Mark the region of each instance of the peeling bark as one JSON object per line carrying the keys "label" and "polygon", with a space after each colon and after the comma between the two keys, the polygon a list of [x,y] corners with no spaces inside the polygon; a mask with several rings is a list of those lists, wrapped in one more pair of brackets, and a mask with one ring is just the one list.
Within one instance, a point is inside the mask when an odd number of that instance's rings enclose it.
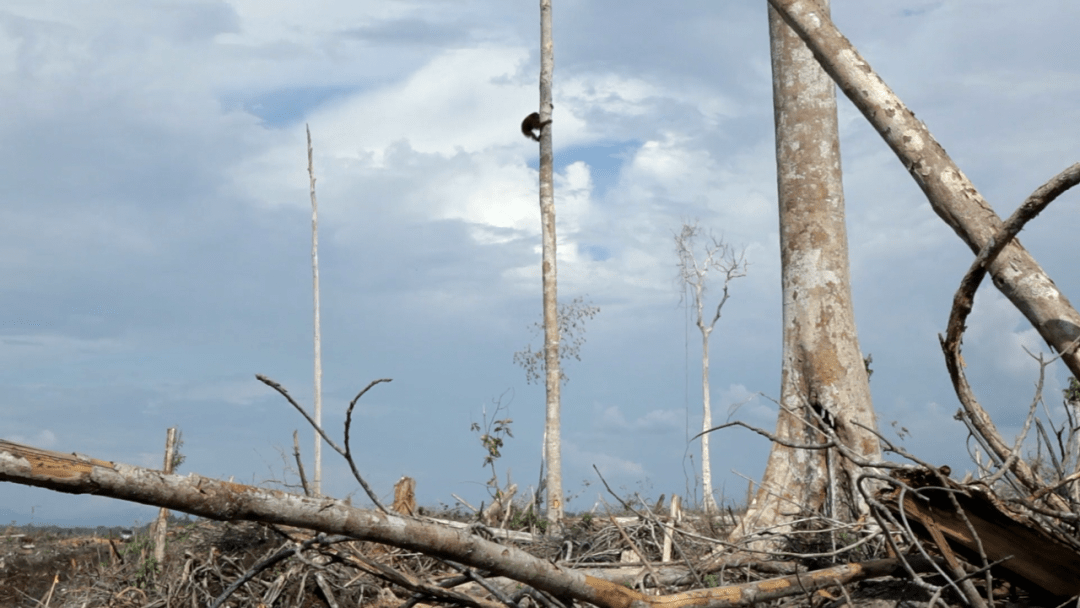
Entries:
{"label": "peeling bark", "polygon": [[630,604],[626,602],[612,604],[611,583],[558,567],[514,547],[501,545],[485,540],[465,529],[456,529],[394,514],[358,509],[328,497],[310,497],[207,478],[194,474],[180,476],[120,463],[109,462],[75,454],[57,453],[0,440],[0,480],[45,488],[72,494],[93,494],[172,509],[216,520],[244,520],[287,525],[349,536],[361,540],[378,542],[457,561],[526,583],[557,595],[566,594],[604,607]]}
{"label": "peeling bark", "polygon": [[1001,561],[1000,570],[1009,579],[1027,589],[1037,588],[1063,600],[1080,594],[1080,545],[1071,533],[1064,533],[1036,520],[1032,513],[1011,507],[983,483],[961,484],[914,467],[895,471],[890,475],[905,484],[882,489],[876,497],[898,518],[905,517],[915,533],[926,541],[934,542],[945,556],[956,550],[972,564]]}

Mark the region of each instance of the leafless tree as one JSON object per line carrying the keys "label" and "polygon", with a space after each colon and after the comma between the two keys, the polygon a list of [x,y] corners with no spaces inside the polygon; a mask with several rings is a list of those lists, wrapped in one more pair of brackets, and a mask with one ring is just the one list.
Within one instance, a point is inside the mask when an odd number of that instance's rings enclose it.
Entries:
{"label": "leafless tree", "polygon": [[[776,436],[797,445],[823,444],[824,436],[817,425],[827,424],[848,448],[868,460],[880,460],[880,446],[871,429],[876,429],[867,372],[858,343],[851,296],[840,155],[834,85],[803,42],[770,6],[769,19],[772,56],[783,297],[783,354],[780,407]],[[849,521],[866,508],[854,484],[861,469],[849,459],[839,457],[836,449],[807,450],[774,443],[758,490],[735,537],[768,526],[774,532],[784,530],[776,527],[808,513],[824,513],[835,519]],[[827,14],[828,2],[823,2],[818,9]]]}
{"label": "leafless tree", "polygon": [[[709,337],[720,317],[722,309],[729,297],[729,285],[734,279],[746,276],[747,264],[744,258],[744,252],[736,253],[734,248],[711,234],[705,235],[696,222],[683,224],[680,234],[674,236],[678,261],[680,281],[690,289],[695,311],[696,324],[702,335],[703,432],[712,428],[711,405],[709,379]],[[712,488],[709,443],[709,433],[702,433],[701,438],[701,454],[703,505],[706,512],[712,515],[718,511]],[[723,275],[722,296],[710,321],[706,321],[704,307],[707,277],[710,271],[717,271]],[[699,263],[695,254],[696,238],[707,235],[709,243],[704,246],[703,258]]]}
{"label": "leafless tree", "polygon": [[[322,376],[321,355],[320,300],[318,254],[318,210],[316,194],[316,180],[313,167],[313,150],[312,146],[310,128],[306,124],[307,142],[308,168],[310,183],[310,196],[312,207],[312,242],[313,298],[314,317],[313,324],[314,346],[314,418],[316,425],[321,425],[322,402],[321,397],[321,380]],[[322,439],[317,431],[315,432],[314,443],[314,465],[312,490],[316,496],[321,495],[321,455]]]}

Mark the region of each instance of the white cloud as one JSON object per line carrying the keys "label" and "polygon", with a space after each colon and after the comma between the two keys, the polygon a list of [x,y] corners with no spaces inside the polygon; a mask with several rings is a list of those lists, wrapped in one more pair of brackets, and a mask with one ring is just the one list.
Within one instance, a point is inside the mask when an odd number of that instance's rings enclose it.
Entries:
{"label": "white cloud", "polygon": [[120,340],[109,338],[81,338],[62,334],[55,330],[33,331],[28,327],[22,333],[0,336],[0,363],[9,366],[32,363],[42,364],[48,361],[55,364],[85,361],[96,357],[115,356],[131,349],[131,345]]}
{"label": "white cloud", "polygon": [[618,406],[597,407],[594,413],[593,427],[600,432],[613,434],[630,433],[647,435],[658,434],[667,434],[673,431],[680,430],[684,425],[684,413],[678,410],[660,409],[652,409],[631,420],[627,419],[622,409]]}
{"label": "white cloud", "polygon": [[[158,442],[136,444],[178,419],[190,440],[208,446],[191,457],[200,467],[244,479],[265,466],[250,457],[260,441],[287,441],[297,421],[292,413],[251,417],[265,388],[245,376],[258,371],[310,377],[310,220],[303,123],[312,125],[321,219],[324,345],[339,377],[367,379],[393,369],[394,384],[381,388],[363,450],[377,456],[413,441],[441,446],[466,405],[521,381],[509,358],[539,310],[536,144],[518,133],[518,124],[537,104],[536,8],[512,3],[385,3],[187,2],[172,7],[137,1],[79,4],[9,1],[0,20],[0,91],[5,95],[0,172],[13,206],[0,229],[1,366],[6,393],[36,406],[5,409],[12,429],[28,440],[106,449],[110,428],[94,434],[87,417],[54,416],[72,402],[93,407],[93,419],[137,419],[143,426],[123,456],[157,465]],[[564,411],[570,465],[586,468],[595,463],[631,482],[647,472],[681,484],[687,412],[668,401],[685,374],[677,306],[672,231],[694,217],[748,254],[751,275],[737,284],[714,343],[715,419],[757,390],[775,391],[779,373],[780,265],[764,4],[706,3],[681,12],[600,2],[566,8],[555,77],[555,140],[561,294],[585,293],[603,309],[588,343],[588,374],[573,375],[574,400],[602,405]],[[930,127],[1001,214],[1080,152],[1067,118],[1076,115],[1071,6],[1044,10],[999,1],[971,22],[967,10],[922,1],[833,7],[842,28]],[[958,455],[952,399],[934,340],[969,252],[928,208],[919,190],[863,118],[843,109],[845,183],[861,338],[876,360],[873,382],[883,419],[916,426],[909,447],[944,460]],[[1014,404],[1027,401],[1034,376],[1020,345],[1042,346],[1009,304],[980,295],[965,351],[979,390],[1014,425]],[[1024,240],[1066,294],[1078,290],[1068,196],[1024,232]],[[713,469],[740,468],[764,440],[735,429],[726,434]],[[514,429],[531,458],[510,463],[523,478],[534,469],[540,415],[531,408]],[[755,397],[734,415],[769,431],[776,407]],[[446,498],[445,470],[416,460],[432,501]],[[441,467],[474,470],[474,454],[447,449]],[[239,428],[251,442],[226,453],[219,435]],[[396,480],[401,463],[377,469]]]}
{"label": "white cloud", "polygon": [[405,139],[415,151],[449,156],[460,151],[473,152],[485,149],[499,142],[530,145],[519,133],[519,124],[529,108],[535,106],[534,91],[530,83],[518,82],[514,78],[526,56],[525,49],[494,47],[445,51],[402,82],[351,97],[316,112],[311,119],[312,126],[326,133],[321,139],[328,155],[358,158],[360,150],[374,152],[376,165],[383,160],[381,154],[394,142]]}
{"label": "white cloud", "polygon": [[605,477],[613,477],[621,480],[630,479],[640,479],[644,476],[646,468],[642,463],[600,452],[583,449],[574,442],[563,441],[563,458],[567,465],[582,470],[592,471],[594,464]]}

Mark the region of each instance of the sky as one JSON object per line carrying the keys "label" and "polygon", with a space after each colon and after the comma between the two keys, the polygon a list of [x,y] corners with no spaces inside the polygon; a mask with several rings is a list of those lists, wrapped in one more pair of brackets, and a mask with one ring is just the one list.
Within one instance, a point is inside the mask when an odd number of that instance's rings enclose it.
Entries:
{"label": "sky", "polygon": [[[324,425],[340,444],[348,401],[373,380],[389,377],[357,402],[350,438],[358,469],[384,501],[404,474],[416,479],[419,504],[435,508],[489,500],[483,448],[471,424],[512,418],[512,433],[495,465],[500,483],[534,488],[539,480],[545,392],[513,360],[514,352],[542,346],[533,328],[541,313],[538,145],[520,135],[521,118],[538,108],[539,8],[537,1],[310,1],[6,0],[0,10],[0,439],[160,469],[167,427],[182,429],[185,473],[275,487],[296,487],[291,436],[298,429],[306,468],[312,470],[312,431],[300,415],[254,374],[275,378],[309,409],[313,400],[311,217],[304,125],[310,125],[318,190]],[[774,429],[781,362],[781,297],[770,65],[765,2],[554,1],[554,141],[560,301],[581,297],[601,311],[586,323],[580,361],[568,361],[562,404],[564,485],[573,511],[611,502],[596,471],[621,495],[700,497],[701,384],[700,337],[681,298],[673,235],[693,220],[745,254],[750,271],[735,282],[710,340],[713,417]],[[1040,184],[1080,158],[1080,72],[1075,31],[1080,5],[1063,0],[967,3],[921,0],[833,1],[838,27],[932,133],[1003,218]],[[861,350],[874,358],[871,385],[881,433],[923,459],[961,473],[974,467],[938,342],[952,296],[973,255],[936,215],[892,152],[842,95],[839,110],[854,304]],[[978,295],[963,350],[974,390],[1008,441],[1016,435],[1033,394],[1038,367],[1027,353],[1050,350],[1011,304],[990,287]],[[113,525],[152,519],[157,510],[101,497],[66,495],[4,482],[0,487],[0,522]],[[1021,240],[1065,294],[1080,302],[1075,221],[1080,195],[1070,191],[1021,233]],[[763,471],[770,444],[744,428],[711,435],[715,499],[738,505]],[[340,456],[324,450],[324,493],[370,505]],[[1068,375],[1058,363],[1047,370],[1045,411],[1062,422],[1060,391]],[[715,307],[720,285],[712,282],[705,307]]]}

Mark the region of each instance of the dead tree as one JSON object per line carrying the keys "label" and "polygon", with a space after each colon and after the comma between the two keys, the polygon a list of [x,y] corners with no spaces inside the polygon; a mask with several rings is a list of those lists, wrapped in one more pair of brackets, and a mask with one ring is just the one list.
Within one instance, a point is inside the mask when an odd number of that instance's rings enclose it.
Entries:
{"label": "dead tree", "polygon": [[[684,285],[690,288],[695,312],[696,324],[702,334],[702,354],[703,432],[712,428],[710,385],[709,387],[709,337],[721,315],[722,308],[729,297],[729,285],[732,280],[746,276],[747,265],[742,254],[736,254],[732,247],[710,235],[710,244],[706,245],[703,260],[699,263],[695,257],[694,246],[696,237],[700,236],[701,229],[695,224],[684,224],[679,234],[675,236],[676,250],[679,260],[679,275]],[[709,434],[701,434],[701,454],[703,507],[708,514],[715,514],[718,510],[712,488]],[[723,276],[722,296],[710,321],[706,322],[704,312],[704,303],[708,273],[715,270]]]}
{"label": "dead tree", "polygon": [[[310,186],[310,196],[312,207],[312,250],[311,254],[313,274],[313,308],[314,384],[313,394],[314,418],[317,425],[321,424],[322,404],[321,326],[320,321],[320,298],[318,252],[318,209],[315,185],[316,181],[313,164],[313,150],[311,140],[310,128],[306,126],[307,136],[307,145],[308,167]],[[322,440],[317,431],[314,438],[314,467],[312,491],[317,495],[321,494],[322,456]]]}

